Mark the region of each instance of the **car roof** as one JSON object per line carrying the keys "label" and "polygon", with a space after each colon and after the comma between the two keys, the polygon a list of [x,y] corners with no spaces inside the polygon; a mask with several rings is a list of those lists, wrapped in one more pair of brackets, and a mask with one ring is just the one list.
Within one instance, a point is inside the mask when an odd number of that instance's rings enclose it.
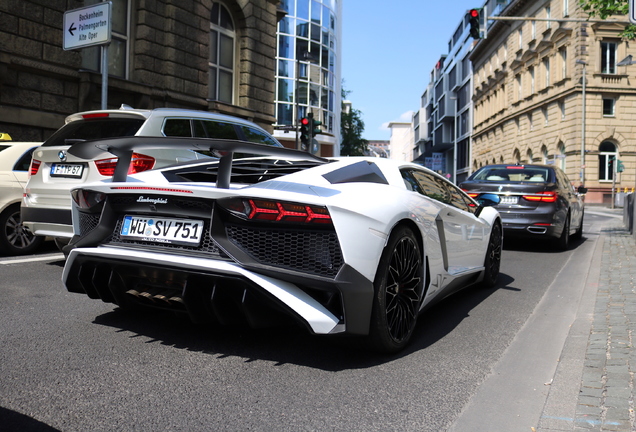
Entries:
{"label": "car roof", "polygon": [[198,110],[177,108],[156,108],[151,110],[147,109],[136,109],[126,105],[122,105],[119,109],[96,110],[80,112],[72,114],[66,117],[65,123],[84,119],[87,116],[102,114],[106,113],[114,117],[142,117],[148,120],[151,116],[197,118],[204,119],[215,120],[255,127],[262,129],[260,126],[250,121],[237,117],[211,112]]}

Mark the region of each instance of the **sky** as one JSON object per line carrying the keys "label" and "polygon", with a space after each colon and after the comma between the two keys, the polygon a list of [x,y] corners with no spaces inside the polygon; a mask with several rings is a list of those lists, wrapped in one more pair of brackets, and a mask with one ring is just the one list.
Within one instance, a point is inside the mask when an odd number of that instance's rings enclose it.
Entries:
{"label": "sky", "polygon": [[412,113],[419,109],[420,98],[428,83],[431,71],[442,54],[447,54],[449,41],[467,10],[484,5],[484,0],[342,0],[342,78],[353,108],[359,110],[366,127],[362,137],[368,140],[390,140],[390,132],[386,124],[395,121],[410,121]]}

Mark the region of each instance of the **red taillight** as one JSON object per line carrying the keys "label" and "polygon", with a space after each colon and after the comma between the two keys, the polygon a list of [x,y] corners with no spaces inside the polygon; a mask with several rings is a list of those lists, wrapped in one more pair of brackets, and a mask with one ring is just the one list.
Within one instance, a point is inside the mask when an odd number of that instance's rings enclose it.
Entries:
{"label": "red taillight", "polygon": [[295,223],[328,224],[333,222],[328,210],[324,207],[304,204],[258,199],[231,199],[219,201],[220,205],[236,215],[244,219],[265,221]]}
{"label": "red taillight", "polygon": [[331,223],[331,218],[326,208],[301,204],[249,199],[248,201],[250,208],[247,215],[248,219],[277,221],[283,222],[320,223]]}
{"label": "red taillight", "polygon": [[[129,167],[128,174],[133,174],[145,171],[154,168],[155,160],[153,157],[141,154],[133,153],[130,166]],[[96,166],[99,172],[103,176],[112,177],[114,174],[115,168],[117,164],[118,158],[114,157],[114,158],[103,159],[95,161]]]}
{"label": "red taillight", "polygon": [[109,117],[109,114],[107,113],[92,113],[90,114],[84,114],[83,113],[82,118],[86,119],[99,118]]}
{"label": "red taillight", "polygon": [[39,168],[41,164],[41,161],[33,159],[32,159],[30,167],[30,176],[36,175],[38,172]]}
{"label": "red taillight", "polygon": [[542,192],[544,193],[539,193],[531,195],[524,195],[523,198],[528,201],[533,202],[542,202],[551,203],[556,202],[558,198],[558,194],[555,192]]}

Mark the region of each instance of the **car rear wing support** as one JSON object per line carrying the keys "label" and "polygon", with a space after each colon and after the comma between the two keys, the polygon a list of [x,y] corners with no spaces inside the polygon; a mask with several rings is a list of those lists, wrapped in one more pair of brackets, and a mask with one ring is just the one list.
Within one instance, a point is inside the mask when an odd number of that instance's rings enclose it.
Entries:
{"label": "car rear wing support", "polygon": [[92,159],[96,157],[102,152],[106,151],[118,157],[118,161],[112,178],[112,182],[126,182],[133,152],[145,149],[161,149],[188,148],[193,150],[208,151],[213,154],[220,154],[217,182],[216,187],[226,189],[230,187],[233,158],[234,153],[239,152],[257,155],[278,157],[288,160],[312,160],[327,163],[327,159],[303,151],[236,140],[201,138],[164,137],[139,137],[135,136],[85,141],[74,144],[69,148],[68,153],[77,157],[85,159]]}

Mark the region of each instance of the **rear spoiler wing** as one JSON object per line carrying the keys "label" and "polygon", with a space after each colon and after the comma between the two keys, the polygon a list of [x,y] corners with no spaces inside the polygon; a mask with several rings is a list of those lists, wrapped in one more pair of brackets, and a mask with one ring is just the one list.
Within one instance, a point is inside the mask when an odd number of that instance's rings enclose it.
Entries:
{"label": "rear spoiler wing", "polygon": [[223,152],[219,162],[217,181],[217,188],[229,189],[230,184],[233,155],[236,152],[255,154],[266,156],[272,156],[290,160],[313,160],[327,163],[327,159],[303,151],[237,140],[202,138],[165,137],[147,137],[133,136],[85,141],[73,144],[67,152],[74,156],[85,159],[92,159],[105,151],[117,156],[118,160],[112,180],[114,182],[125,182],[127,178],[129,165],[134,151],[143,151],[143,149],[161,149],[188,148],[194,150]]}

